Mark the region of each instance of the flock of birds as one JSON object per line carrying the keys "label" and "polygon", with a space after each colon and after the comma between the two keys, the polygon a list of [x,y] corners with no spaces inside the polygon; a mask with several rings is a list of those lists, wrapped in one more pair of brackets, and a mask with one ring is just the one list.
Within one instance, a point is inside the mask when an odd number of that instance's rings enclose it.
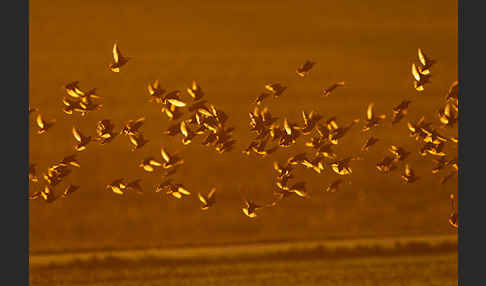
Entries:
{"label": "flock of birds", "polygon": [[[241,151],[244,155],[256,154],[265,158],[280,148],[287,148],[295,144],[297,139],[308,136],[305,146],[313,151],[293,155],[284,163],[275,161],[273,165],[276,173],[276,187],[273,192],[275,199],[269,204],[258,204],[251,200],[245,200],[241,211],[250,218],[257,217],[259,210],[270,207],[276,207],[279,201],[292,195],[306,198],[310,197],[304,181],[289,183],[294,177],[293,171],[299,166],[321,173],[328,167],[341,177],[325,187],[325,192],[336,192],[342,184],[350,183],[345,177],[353,172],[351,164],[356,160],[364,160],[361,155],[341,157],[333,151],[333,147],[356,125],[360,123],[360,119],[353,120],[347,124],[343,124],[334,117],[324,120],[322,116],[316,112],[302,112],[302,123],[291,122],[285,117],[281,126],[278,122],[280,118],[272,116],[268,107],[261,107],[264,100],[268,98],[278,99],[285,91],[287,87],[279,83],[266,84],[263,92],[256,98],[254,110],[249,113],[249,129],[255,136],[247,148]],[[190,144],[197,135],[204,136],[202,144],[222,153],[232,150],[235,142],[232,136],[234,128],[226,126],[228,115],[204,99],[204,92],[195,80],[186,91],[191,100],[184,100],[180,90],[170,91],[161,88],[159,80],[148,83],[147,89],[151,102],[161,105],[161,112],[167,116],[169,120],[177,122],[169,126],[163,133],[168,136],[180,136],[182,145]],[[458,173],[457,153],[449,160],[443,149],[445,144],[458,144],[458,137],[450,138],[443,136],[423,116],[416,122],[407,122],[409,135],[420,144],[420,155],[425,156],[430,155],[435,165],[431,172],[436,174],[449,168],[448,174],[439,179],[442,185]],[[115,130],[115,125],[110,119],[104,119],[98,122],[96,128],[96,136],[86,136],[76,127],[71,128],[75,141],[74,149],[78,152],[86,150],[91,143],[108,144],[118,136],[128,137],[132,152],[141,148],[148,142],[141,130],[145,121],[145,117],[127,121],[119,132]],[[73,169],[81,166],[73,154],[49,166],[40,178],[37,174],[35,164],[30,164],[29,179],[30,183],[42,184],[41,190],[28,195],[31,200],[41,198],[49,204],[61,197],[68,198],[81,187],[71,184],[67,185],[61,195],[56,193],[55,189]],[[139,162],[139,167],[151,174],[159,170],[163,170],[163,182],[155,186],[155,192],[163,192],[177,199],[192,195],[183,184],[174,182],[170,178],[185,161],[180,154],[169,152],[162,146],[160,158],[148,157]],[[62,101],[64,105],[63,112],[70,115],[78,111],[82,117],[93,111],[100,110],[103,105],[97,102],[101,97],[96,94],[96,89],[82,91],[77,80],[65,85],[66,94]],[[399,146],[391,145],[388,150],[391,154],[375,164],[377,169],[381,173],[390,173],[397,169],[399,163],[403,163],[403,172],[400,176],[405,183],[412,183],[420,179],[406,161],[411,152]],[[445,99],[445,104],[437,111],[438,123],[444,127],[452,127],[457,123],[458,113],[458,83],[456,80],[450,87]],[[413,87],[420,93],[430,81],[431,73],[430,69],[436,61],[426,56],[421,49],[418,49],[418,62],[412,64]],[[139,179],[127,182],[121,177],[107,185],[106,189],[121,196],[127,193],[144,194]],[[369,132],[384,122],[388,117],[384,114],[377,115],[374,111],[374,104],[370,103],[367,107],[362,127],[362,132]],[[37,134],[47,134],[57,121],[44,119],[38,109],[29,107],[29,114],[36,113]],[[109,67],[110,71],[118,73],[131,59],[122,55],[116,42],[113,48],[113,62]],[[411,100],[404,100],[392,109],[391,125],[400,122],[407,114]],[[198,197],[201,204],[201,210],[207,210],[215,204],[216,188],[212,187],[207,194],[199,192]],[[451,205],[452,209],[449,218],[449,223],[454,229],[458,227],[457,212],[454,201],[454,195],[450,194]],[[297,68],[296,73],[299,77],[307,77],[315,63],[307,60],[303,65]],[[322,96],[327,97],[345,84],[341,80],[322,90]],[[366,152],[381,139],[370,136],[362,146],[361,152]],[[188,118],[182,119],[184,114],[188,114]],[[273,143],[273,147],[267,147],[268,143]]]}

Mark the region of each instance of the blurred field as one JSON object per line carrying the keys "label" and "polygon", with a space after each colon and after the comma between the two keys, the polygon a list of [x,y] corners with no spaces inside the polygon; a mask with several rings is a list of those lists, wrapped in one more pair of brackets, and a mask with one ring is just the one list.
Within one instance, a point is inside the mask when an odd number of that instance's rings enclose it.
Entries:
{"label": "blurred field", "polygon": [[[128,120],[145,115],[147,119],[142,130],[150,142],[140,150],[130,153],[128,138],[120,137],[104,147],[94,144],[78,155],[82,168],[73,172],[65,182],[81,185],[81,189],[70,198],[48,205],[41,201],[30,201],[30,253],[68,250],[159,247],[263,241],[429,234],[453,234],[447,223],[449,208],[448,194],[457,190],[456,179],[443,186],[438,183],[439,177],[430,173],[433,162],[418,155],[418,144],[406,133],[406,120],[417,120],[421,114],[437,123],[435,112],[441,105],[449,86],[457,77],[457,1],[412,1],[390,3],[386,1],[308,1],[304,3],[273,1],[247,1],[238,3],[221,1],[68,1],[50,1],[32,0],[30,6],[30,105],[39,108],[46,118],[57,118],[57,123],[46,137],[35,133],[34,118],[30,120],[30,163],[38,163],[38,171],[74,152],[71,126],[77,125],[83,133],[94,135],[97,120],[109,118],[119,126]],[[318,110],[326,119],[335,114],[344,125],[356,118],[364,118],[366,105],[374,100],[376,113],[391,115],[391,108],[405,98],[412,100],[408,117],[394,128],[390,123],[371,132],[382,140],[360,161],[353,165],[352,185],[337,193],[327,194],[322,191],[336,177],[328,170],[320,175],[308,170],[297,170],[298,179],[306,179],[312,196],[310,200],[291,198],[279,207],[263,211],[259,218],[251,220],[241,214],[242,195],[260,202],[270,201],[274,184],[273,159],[282,161],[304,149],[302,139],[291,149],[281,149],[267,159],[240,154],[252,138],[248,130],[248,112],[253,109],[253,101],[270,81],[290,86],[280,99],[264,102],[276,116],[300,123],[300,111]],[[415,285],[449,285],[428,280],[433,274],[446,278],[447,269],[456,269],[449,257],[435,258],[400,258],[402,275],[388,271],[397,268],[397,261],[343,261],[338,265],[327,262],[299,262],[292,266],[275,264],[275,277],[262,270],[270,267],[267,263],[203,266],[186,284],[231,281],[245,285],[243,274],[256,271],[259,278],[294,284],[311,274],[311,281],[341,281],[346,267],[354,272],[342,285],[355,285],[351,281],[362,280],[369,285],[376,278],[368,273],[379,273],[381,281],[394,281],[384,285],[409,285],[408,279],[417,279]],[[170,90],[187,88],[195,78],[205,91],[207,100],[230,115],[228,124],[235,127],[234,137],[238,140],[234,151],[220,155],[211,149],[201,146],[198,139],[191,145],[183,146],[178,139],[161,134],[170,123],[157,106],[148,102],[147,83],[155,79]],[[172,151],[180,151],[186,160],[174,181],[182,181],[194,193],[217,186],[218,202],[212,210],[202,213],[195,195],[179,201],[151,192],[161,177],[146,173],[136,165],[147,155],[159,156],[162,144]],[[61,277],[71,277],[74,284],[87,278],[94,285],[135,285],[140,276],[153,275],[155,281],[173,269],[152,266],[142,270],[104,268],[97,277],[86,276],[86,270],[54,272]],[[82,119],[79,115],[68,116],[62,113],[63,84],[78,79],[82,88],[98,88],[104,107]],[[386,155],[389,144],[400,145],[413,152],[409,162],[421,179],[414,184],[406,185],[401,182],[398,173],[388,176],[378,173],[374,165]],[[421,95],[412,88],[410,65],[415,59],[418,46],[439,61],[432,69],[432,82]],[[104,186],[117,177],[140,178],[148,194],[142,198],[121,197],[105,191]],[[360,124],[335,149],[340,156],[356,154],[369,135],[359,132]],[[113,42],[117,40],[122,51],[133,59],[118,75],[107,71]],[[308,59],[318,62],[308,78],[300,79],[295,75],[295,68]],[[321,89],[340,79],[348,84],[328,98],[318,97]],[[434,265],[419,277],[412,275],[428,264]],[[32,279],[42,285],[42,273],[33,272]],[[122,284],[116,277],[123,272],[129,282]],[[457,129],[440,131],[449,136],[456,135]],[[194,270],[181,268],[181,273]]]}
{"label": "blurred field", "polygon": [[171,263],[152,261],[125,264],[120,261],[109,261],[102,263],[77,264],[66,267],[35,268],[31,269],[29,277],[31,285],[94,285],[99,286],[158,285],[334,285],[338,286],[371,285],[401,286],[405,285],[424,286],[437,285],[444,286],[457,285],[457,253],[436,255],[352,258],[324,259],[311,258],[307,259],[269,259],[224,261],[208,263]]}

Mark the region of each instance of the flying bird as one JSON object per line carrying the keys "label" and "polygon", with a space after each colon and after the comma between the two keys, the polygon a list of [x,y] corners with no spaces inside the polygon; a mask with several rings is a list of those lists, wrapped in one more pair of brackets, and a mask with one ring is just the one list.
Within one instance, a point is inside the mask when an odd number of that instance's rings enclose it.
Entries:
{"label": "flying bird", "polygon": [[91,136],[85,136],[75,127],[73,127],[72,130],[73,135],[76,140],[78,142],[75,146],[75,150],[77,151],[81,151],[86,150],[87,146],[90,142],[91,140]]}
{"label": "flying bird", "polygon": [[109,69],[114,72],[120,72],[120,68],[126,64],[130,58],[128,57],[124,57],[120,51],[116,42],[114,43],[112,54],[113,52],[113,62],[114,63],[110,64]]}
{"label": "flying bird", "polygon": [[180,165],[184,163],[184,160],[176,155],[170,155],[162,146],[161,150],[161,154],[164,161],[162,165],[163,167],[163,168],[167,169]]}
{"label": "flying bird", "polygon": [[368,151],[370,147],[377,143],[379,140],[379,139],[372,136],[365,142],[366,143],[362,146],[361,150],[364,151]]}
{"label": "flying bird", "polygon": [[36,118],[36,122],[39,129],[37,133],[40,134],[46,133],[48,129],[49,129],[53,126],[56,121],[57,120],[53,119],[49,121],[47,121],[43,119],[41,114],[39,112]]}
{"label": "flying bird", "polygon": [[201,88],[194,79],[191,86],[191,87],[187,89],[188,94],[192,97],[194,101],[197,101],[201,99],[204,95],[204,94]]}
{"label": "flying bird", "polygon": [[69,196],[80,188],[79,186],[74,185],[70,184],[72,185],[67,186],[64,191],[62,197],[65,198],[69,197]]}
{"label": "flying bird", "polygon": [[198,195],[198,197],[200,201],[203,205],[201,206],[201,210],[206,210],[210,207],[215,204],[215,196],[216,188],[212,187],[207,196],[199,192]]}
{"label": "flying bird", "polygon": [[305,63],[298,67],[296,71],[297,75],[301,77],[305,77],[309,72],[315,64],[315,62],[312,62],[307,60]]}
{"label": "flying bird", "polygon": [[140,161],[139,167],[143,168],[145,171],[150,172],[154,172],[156,167],[161,167],[162,165],[162,163],[157,161],[152,157],[146,157],[141,163]]}
{"label": "flying bird", "polygon": [[325,97],[326,97],[330,96],[331,92],[335,90],[335,89],[339,87],[344,86],[344,81],[339,81],[341,82],[337,82],[328,87],[324,89],[321,95]]}
{"label": "flying bird", "polygon": [[418,178],[415,174],[413,170],[410,168],[408,164],[406,164],[405,167],[404,174],[401,175],[402,179],[407,183],[410,183],[415,182]]}
{"label": "flying bird", "polygon": [[378,126],[379,122],[385,119],[386,117],[386,115],[384,114],[376,116],[375,115],[373,111],[374,107],[374,103],[370,103],[367,108],[366,116],[365,125],[363,128],[363,131],[368,131],[372,128],[376,126]]}

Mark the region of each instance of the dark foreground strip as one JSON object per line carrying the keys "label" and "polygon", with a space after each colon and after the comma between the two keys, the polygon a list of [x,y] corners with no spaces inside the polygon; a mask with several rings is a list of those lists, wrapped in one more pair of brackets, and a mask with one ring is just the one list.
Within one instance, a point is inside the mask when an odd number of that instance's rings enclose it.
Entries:
{"label": "dark foreground strip", "polygon": [[349,247],[339,247],[331,248],[320,245],[312,249],[297,250],[291,249],[267,253],[268,254],[252,254],[222,257],[217,257],[173,258],[167,258],[148,256],[137,259],[128,259],[111,256],[107,256],[103,258],[95,257],[83,260],[79,259],[74,259],[69,262],[60,263],[52,262],[46,265],[30,266],[37,268],[65,268],[74,267],[79,268],[108,267],[116,267],[125,266],[142,267],[146,265],[157,265],[206,264],[210,263],[217,264],[223,263],[253,261],[309,260],[316,259],[344,259],[366,257],[380,257],[430,255],[449,253],[457,252],[458,247],[457,242],[451,242],[445,241],[437,244],[432,244],[425,242],[414,242],[402,243],[398,242],[391,248],[378,245]]}

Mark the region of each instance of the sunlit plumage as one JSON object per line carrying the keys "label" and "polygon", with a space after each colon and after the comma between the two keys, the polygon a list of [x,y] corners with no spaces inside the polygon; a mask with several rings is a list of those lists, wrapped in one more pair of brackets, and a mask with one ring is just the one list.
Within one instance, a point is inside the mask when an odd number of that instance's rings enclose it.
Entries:
{"label": "sunlit plumage", "polygon": [[401,176],[403,180],[407,183],[411,183],[416,181],[418,178],[415,174],[413,170],[410,168],[408,164],[405,164],[405,167],[404,172]]}
{"label": "sunlit plumage", "polygon": [[198,193],[198,197],[201,203],[202,203],[201,210],[206,210],[210,208],[211,206],[215,204],[215,196],[216,188],[212,187],[207,196],[201,193]]}
{"label": "sunlit plumage", "polygon": [[321,95],[325,97],[327,97],[331,95],[331,92],[335,90],[336,88],[344,86],[344,81],[339,81],[341,82],[337,82],[328,87],[324,89]]}
{"label": "sunlit plumage", "polygon": [[72,130],[73,135],[77,142],[78,142],[75,146],[75,150],[77,151],[81,151],[86,150],[87,146],[90,142],[91,140],[91,136],[85,136],[75,127],[73,127]]}
{"label": "sunlit plumage", "polygon": [[301,77],[305,77],[310,71],[315,64],[315,62],[309,61],[307,60],[305,63],[298,67],[296,71],[297,75]]}
{"label": "sunlit plumage", "polygon": [[379,140],[379,139],[372,136],[365,142],[366,143],[362,146],[361,150],[364,151],[368,151],[370,147],[376,144]]}
{"label": "sunlit plumage", "polygon": [[64,198],[68,198],[69,196],[80,188],[79,186],[74,185],[70,184],[72,185],[67,186],[64,191],[62,197]]}
{"label": "sunlit plumage", "polygon": [[36,133],[41,134],[46,133],[54,124],[56,121],[55,119],[48,121],[47,121],[43,119],[41,114],[39,113],[38,112],[36,119],[36,123],[39,128],[38,132]]}
{"label": "sunlit plumage", "polygon": [[117,73],[120,72],[120,68],[126,64],[130,58],[128,57],[124,57],[121,52],[116,42],[115,43],[112,50],[113,58],[113,63],[109,65],[110,70]]}

